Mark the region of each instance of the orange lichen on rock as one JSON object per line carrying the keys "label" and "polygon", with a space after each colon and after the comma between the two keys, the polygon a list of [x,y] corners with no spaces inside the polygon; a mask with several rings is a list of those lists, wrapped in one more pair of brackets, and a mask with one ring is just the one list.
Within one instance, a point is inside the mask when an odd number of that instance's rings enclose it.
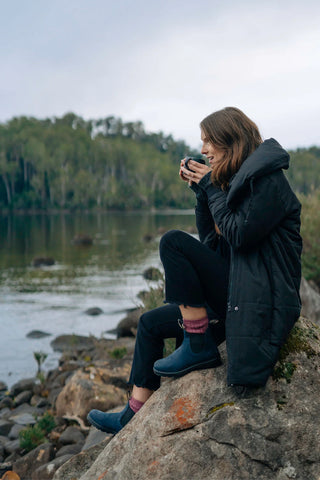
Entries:
{"label": "orange lichen on rock", "polygon": [[149,465],[147,470],[148,472],[148,474],[152,474],[157,468],[160,464],[160,462],[156,460],[154,461]]}
{"label": "orange lichen on rock", "polygon": [[198,409],[197,408],[197,404],[186,397],[182,397],[175,400],[169,410],[170,418],[175,423],[171,427],[179,429],[184,429],[192,427],[195,423],[195,419],[197,418]]}

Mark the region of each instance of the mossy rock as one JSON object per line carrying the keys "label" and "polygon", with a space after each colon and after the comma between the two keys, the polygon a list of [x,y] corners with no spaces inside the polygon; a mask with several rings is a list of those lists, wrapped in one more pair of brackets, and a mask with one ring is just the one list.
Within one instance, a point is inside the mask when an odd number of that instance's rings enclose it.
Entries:
{"label": "mossy rock", "polygon": [[273,379],[277,380],[284,378],[289,384],[297,367],[297,355],[301,354],[305,355],[308,359],[320,355],[320,327],[313,322],[301,316],[294,326],[281,350],[280,349],[279,359],[274,369],[273,375]]}

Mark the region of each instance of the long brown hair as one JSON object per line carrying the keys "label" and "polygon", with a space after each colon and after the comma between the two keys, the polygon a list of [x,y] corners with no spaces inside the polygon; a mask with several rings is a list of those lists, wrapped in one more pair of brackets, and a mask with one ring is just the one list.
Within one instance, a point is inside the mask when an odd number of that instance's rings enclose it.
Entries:
{"label": "long brown hair", "polygon": [[219,149],[223,151],[224,155],[221,160],[215,161],[212,167],[212,179],[213,183],[220,186],[224,189],[227,187],[230,179],[238,170],[247,157],[263,142],[257,125],[250,119],[239,109],[235,107],[227,107],[223,109],[215,112],[204,118],[200,124],[201,129],[207,140]]}

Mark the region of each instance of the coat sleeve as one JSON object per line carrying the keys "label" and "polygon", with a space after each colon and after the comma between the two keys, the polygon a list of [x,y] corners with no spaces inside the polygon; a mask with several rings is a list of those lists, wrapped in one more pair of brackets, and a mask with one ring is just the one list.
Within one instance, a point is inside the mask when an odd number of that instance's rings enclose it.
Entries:
{"label": "coat sleeve", "polygon": [[235,249],[243,249],[245,250],[256,247],[281,221],[287,214],[278,183],[272,175],[252,180],[239,198],[238,202],[232,210],[227,203],[228,193],[213,185],[208,176],[200,181],[200,187],[204,189],[208,197],[208,205],[214,220],[228,243]]}
{"label": "coat sleeve", "polygon": [[196,223],[200,241],[204,244],[211,248],[215,247],[216,233],[214,223],[211,212],[208,205],[208,198],[206,192],[195,184],[190,188],[195,192],[197,203],[195,209],[196,219]]}

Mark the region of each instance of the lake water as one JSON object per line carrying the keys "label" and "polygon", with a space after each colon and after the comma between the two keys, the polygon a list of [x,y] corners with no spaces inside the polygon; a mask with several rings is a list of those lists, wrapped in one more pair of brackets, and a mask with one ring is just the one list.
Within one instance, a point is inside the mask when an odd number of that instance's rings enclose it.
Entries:
{"label": "lake water", "polygon": [[[9,387],[19,379],[35,375],[37,367],[32,352],[41,351],[49,354],[43,368],[48,369],[56,367],[59,355],[51,351],[50,342],[56,336],[67,333],[112,337],[104,332],[115,327],[125,315],[125,311],[139,304],[137,294],[151,285],[142,276],[143,271],[150,266],[161,268],[158,252],[159,232],[173,228],[186,229],[195,224],[194,212],[190,211],[163,213],[144,213],[67,214],[51,215],[16,215],[0,216],[0,380],[5,381]],[[55,259],[54,266],[36,268],[31,265],[36,256],[49,256]],[[93,245],[88,247],[73,244],[73,237],[81,233],[93,236]],[[30,339],[25,336],[32,330],[46,331],[52,335],[41,339]],[[90,307],[100,307],[104,312],[98,316],[89,316],[83,312]],[[143,237],[152,234],[153,239],[147,243]]]}

